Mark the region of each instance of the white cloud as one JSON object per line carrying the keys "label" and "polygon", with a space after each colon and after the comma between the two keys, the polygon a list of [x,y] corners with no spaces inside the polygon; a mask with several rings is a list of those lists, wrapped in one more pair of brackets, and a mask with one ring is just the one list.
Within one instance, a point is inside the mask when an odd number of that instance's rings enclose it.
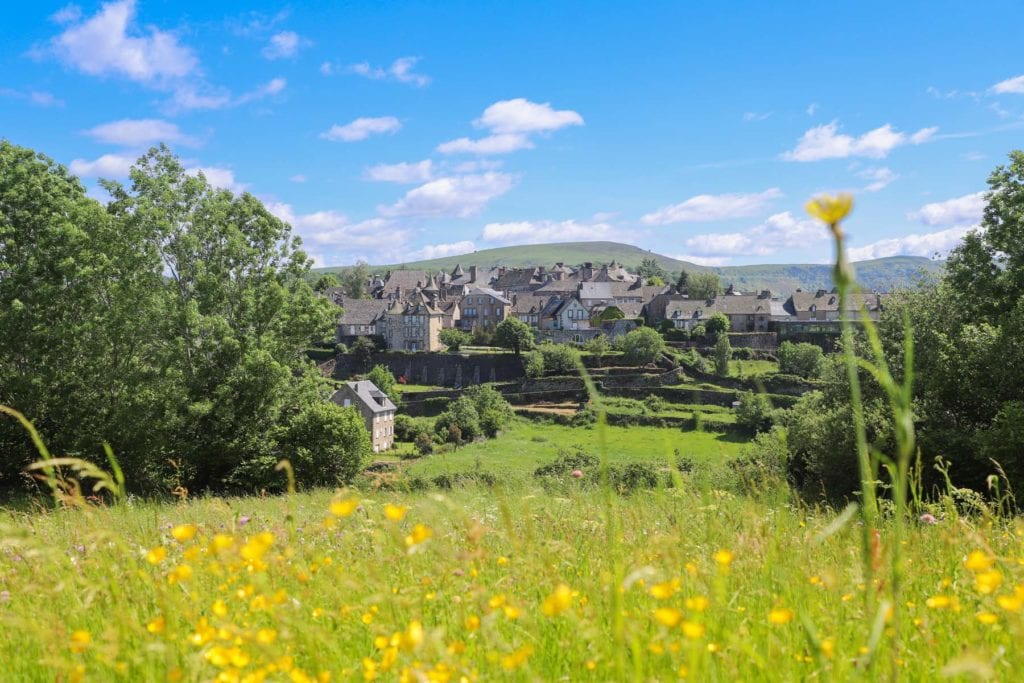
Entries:
{"label": "white cloud", "polygon": [[187,174],[196,176],[201,173],[213,187],[228,190],[236,194],[241,194],[247,190],[248,184],[238,182],[235,177],[233,170],[224,167],[206,166],[201,167],[194,167],[185,169]]}
{"label": "white cloud", "polygon": [[757,122],[762,121],[767,119],[771,116],[773,112],[746,112],[743,117],[744,122]]}
{"label": "white cloud", "polygon": [[335,263],[354,262],[357,257],[367,258],[368,254],[375,254],[377,262],[399,259],[406,252],[411,236],[410,232],[383,218],[375,218],[353,223],[345,214],[332,210],[324,210],[303,214],[296,213],[291,204],[266,200],[265,205],[270,212],[293,227],[296,232],[306,241],[328,250],[328,256],[320,256]]}
{"label": "white cloud", "polygon": [[895,130],[889,123],[856,137],[839,133],[837,121],[832,122],[812,128],[804,133],[793,150],[785,152],[781,156],[784,160],[805,162],[856,156],[872,158],[884,158],[896,147],[911,144],[915,145],[924,143],[931,139],[937,131],[937,127],[924,128],[910,135]]}
{"label": "white cloud", "polygon": [[812,103],[805,108],[805,113],[809,116],[814,116],[820,107],[819,103]]}
{"label": "white cloud", "polygon": [[405,184],[410,183],[421,183],[431,179],[433,163],[430,159],[412,163],[403,162],[394,164],[379,164],[369,168],[364,173],[364,179],[375,181],[399,183]]}
{"label": "white cloud", "polygon": [[504,164],[503,160],[481,159],[476,160],[457,162],[451,167],[454,172],[459,173],[475,173],[483,171],[496,170],[502,168]]}
{"label": "white cloud", "polygon": [[996,84],[992,87],[993,92],[1001,94],[1024,94],[1024,75],[1020,75],[1000,82]]}
{"label": "white cloud", "polygon": [[689,238],[684,242],[689,254],[705,257],[719,257],[739,255],[765,256],[776,252],[783,248],[804,247],[811,243],[827,240],[829,236],[825,227],[816,221],[808,219],[797,219],[788,211],[772,215],[763,222],[745,231],[740,232],[700,234]]}
{"label": "white cloud", "polygon": [[113,154],[106,154],[94,160],[74,159],[69,165],[69,170],[76,175],[86,177],[121,178],[127,178],[131,167],[136,160],[129,156]]}
{"label": "white cloud", "polygon": [[334,68],[331,62],[323,62],[319,69],[320,73],[325,76],[331,76],[334,72]]}
{"label": "white cloud", "polygon": [[583,119],[577,112],[570,110],[553,110],[550,103],[537,104],[521,97],[497,102],[489,106],[475,123],[479,127],[490,129],[493,133],[527,133],[553,131],[569,126],[584,125]]}
{"label": "white cloud", "polygon": [[52,22],[59,24],[66,24],[78,21],[81,17],[81,8],[73,4],[69,4],[57,11],[49,17]]}
{"label": "white cloud", "polygon": [[65,105],[64,101],[57,98],[52,94],[48,92],[31,90],[26,92],[8,88],[0,88],[0,97],[5,97],[14,99],[27,101],[35,105],[43,107],[62,107]]}
{"label": "white cloud", "polygon": [[505,134],[497,134],[478,139],[472,139],[464,137],[446,142],[438,146],[436,151],[443,154],[451,154],[468,153],[484,155],[502,154],[525,149],[530,149],[535,146],[525,135],[510,133]]}
{"label": "white cloud", "polygon": [[134,26],[136,7],[135,0],[120,0],[102,5],[98,13],[81,23],[75,23],[51,41],[50,48],[65,64],[82,72],[96,76],[118,76],[142,83],[151,84],[180,79],[195,73],[198,67],[198,60],[190,48],[180,45],[176,36],[152,26],[142,30]]}
{"label": "white cloud", "polygon": [[478,214],[490,201],[508,192],[516,183],[516,177],[509,174],[494,172],[482,173],[484,174],[443,177],[428,182],[407,192],[403,198],[391,206],[384,206],[377,208],[382,216],[447,216],[464,218]]}
{"label": "white cloud", "polygon": [[257,101],[278,94],[284,90],[287,85],[286,79],[282,77],[276,77],[251,91],[244,93],[236,98],[233,102],[234,105],[238,105],[253,101]]}
{"label": "white cloud", "polygon": [[595,241],[608,239],[613,236],[614,229],[611,224],[603,222],[591,222],[571,220],[558,221],[543,220],[539,221],[523,221],[485,224],[482,234],[484,241],[502,243],[531,244],[573,241]]}
{"label": "white cloud", "polygon": [[83,133],[100,142],[130,147],[146,146],[154,143],[163,142],[169,144],[180,144],[193,147],[199,144],[195,138],[182,132],[176,124],[161,119],[123,119],[93,127]]}
{"label": "white cloud", "polygon": [[409,260],[426,260],[470,253],[477,250],[473,241],[466,240],[447,244],[429,244],[409,254]]}
{"label": "white cloud", "polygon": [[362,116],[343,126],[333,125],[329,130],[322,133],[320,137],[328,140],[350,142],[363,140],[371,135],[389,133],[393,134],[401,128],[401,123],[396,117],[390,116],[371,118]]}
{"label": "white cloud", "polygon": [[288,179],[291,181],[297,183],[304,183],[307,181],[307,177],[302,174],[295,174]]}
{"label": "white cloud", "polygon": [[309,41],[301,37],[296,33],[292,31],[282,31],[271,36],[269,40],[268,45],[263,48],[261,52],[266,59],[271,60],[294,57],[301,48],[309,44]]}
{"label": "white cloud", "polygon": [[165,108],[170,113],[177,113],[182,111],[199,110],[213,110],[225,108],[231,106],[233,102],[230,92],[223,88],[212,88],[208,86],[183,85],[175,89],[171,100]]}
{"label": "white cloud", "polygon": [[897,238],[884,239],[862,247],[849,248],[848,255],[851,261],[857,261],[901,255],[909,255],[930,257],[937,254],[941,257],[945,257],[949,252],[958,245],[966,234],[977,226],[958,226],[937,232],[921,234],[912,234]]}
{"label": "white cloud", "polygon": [[932,226],[960,224],[974,224],[981,221],[985,205],[985,192],[983,191],[943,201],[924,205],[918,210],[909,214],[908,219]]}
{"label": "white cloud", "polygon": [[[371,66],[367,61],[348,66],[346,71],[374,80],[390,80],[423,88],[431,82],[431,77],[421,74],[415,73],[414,69],[420,58],[416,57],[402,57],[397,59],[387,68]],[[319,69],[324,76],[332,75],[335,71],[335,67],[329,62],[324,62]]]}
{"label": "white cloud", "polygon": [[641,220],[646,225],[665,225],[682,222],[714,221],[751,216],[759,212],[771,201],[784,196],[778,188],[772,188],[763,192],[746,194],[698,195],[677,204],[667,206],[643,216]]}
{"label": "white cloud", "polygon": [[868,180],[869,182],[863,189],[867,192],[875,192],[883,189],[900,177],[891,169],[887,167],[878,167],[876,168],[867,168],[857,173],[858,177]]}

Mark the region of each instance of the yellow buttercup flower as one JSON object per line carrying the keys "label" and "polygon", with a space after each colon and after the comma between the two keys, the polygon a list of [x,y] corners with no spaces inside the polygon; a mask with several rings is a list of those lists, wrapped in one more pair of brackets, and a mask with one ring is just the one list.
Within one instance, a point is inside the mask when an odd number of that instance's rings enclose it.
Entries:
{"label": "yellow buttercup flower", "polygon": [[542,602],[541,609],[544,615],[551,617],[556,616],[562,613],[571,607],[572,601],[572,590],[567,584],[561,584]]}
{"label": "yellow buttercup flower", "polygon": [[684,621],[682,624],[681,629],[685,637],[689,639],[694,640],[701,638],[705,632],[705,626],[700,623],[688,621]]}
{"label": "yellow buttercup flower", "polygon": [[986,553],[979,550],[973,550],[966,558],[964,562],[966,568],[973,572],[982,572],[987,571],[993,564],[995,560]]}
{"label": "yellow buttercup flower", "polygon": [[768,613],[768,622],[775,625],[782,625],[790,623],[794,617],[794,612],[787,608],[774,608]]}
{"label": "yellow buttercup flower", "polygon": [[681,585],[680,579],[676,578],[669,581],[653,585],[649,591],[652,596],[658,599],[668,599],[678,591]]}
{"label": "yellow buttercup flower", "polygon": [[408,507],[389,503],[384,506],[384,512],[385,516],[388,520],[397,522],[402,520],[406,515]]}
{"label": "yellow buttercup flower", "polygon": [[176,525],[171,531],[172,537],[180,543],[184,543],[192,539],[197,534],[197,527],[193,524]]}
{"label": "yellow buttercup flower", "polygon": [[148,622],[146,626],[148,632],[154,634],[162,633],[165,629],[166,625],[166,621],[164,616],[160,615]]}
{"label": "yellow buttercup flower", "polygon": [[657,608],[653,611],[654,618],[663,625],[670,628],[674,627],[682,621],[683,614],[678,608],[663,607]]}
{"label": "yellow buttercup flower", "polygon": [[410,548],[420,545],[430,538],[433,534],[432,530],[421,523],[415,525],[412,529],[410,534],[406,536],[405,541],[406,545]]}
{"label": "yellow buttercup flower", "polygon": [[162,562],[167,556],[167,549],[161,545],[148,551],[146,557],[147,562],[153,565],[156,565]]}
{"label": "yellow buttercup flower", "polygon": [[69,647],[73,653],[82,653],[88,648],[92,640],[89,632],[84,630],[76,630],[71,634]]}
{"label": "yellow buttercup flower", "polygon": [[718,564],[721,569],[727,569],[733,560],[734,556],[732,552],[724,549],[720,549],[714,553],[713,557],[714,561]]}
{"label": "yellow buttercup flower", "polygon": [[834,197],[825,194],[820,195],[809,201],[805,207],[808,213],[830,226],[834,226],[847,216],[853,208],[853,196],[847,193],[841,193]]}
{"label": "yellow buttercup flower", "polygon": [[332,514],[338,517],[346,517],[352,514],[357,508],[360,502],[358,498],[350,498],[344,500],[334,501],[330,503],[329,509]]}

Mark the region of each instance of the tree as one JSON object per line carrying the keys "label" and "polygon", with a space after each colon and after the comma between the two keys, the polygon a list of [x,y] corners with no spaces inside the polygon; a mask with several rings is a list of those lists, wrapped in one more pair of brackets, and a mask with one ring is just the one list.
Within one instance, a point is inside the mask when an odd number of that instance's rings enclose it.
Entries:
{"label": "tree", "polygon": [[642,259],[640,266],[636,269],[636,274],[644,279],[649,281],[653,278],[657,278],[662,281],[668,277],[668,273],[658,262],[656,258],[652,257]]}
{"label": "tree", "polygon": [[528,351],[534,347],[534,337],[533,330],[528,325],[517,318],[511,317],[500,322],[495,329],[494,342],[500,346],[514,351],[516,356],[520,355],[521,351]]}
{"label": "tree", "polygon": [[438,416],[435,422],[435,431],[442,440],[458,443],[464,440],[471,441],[481,435],[480,415],[471,399],[465,396],[461,396],[444,411]]}
{"label": "tree", "polygon": [[714,347],[715,361],[715,371],[718,376],[725,377],[730,374],[730,369],[729,365],[732,355],[732,348],[727,334],[721,334],[718,338]]}
{"label": "tree", "polygon": [[440,331],[439,335],[439,339],[441,343],[447,346],[449,351],[454,352],[458,352],[462,345],[468,345],[472,339],[472,335],[465,331],[454,328],[447,328]]}
{"label": "tree", "polygon": [[340,285],[340,281],[334,273],[326,273],[319,276],[315,281],[313,287],[315,292],[322,293],[328,289],[339,286]]}
{"label": "tree", "polygon": [[496,436],[499,431],[511,421],[514,414],[511,406],[501,394],[490,385],[476,385],[466,390],[460,400],[464,398],[472,403],[479,417],[480,429],[485,436],[492,438]]}
{"label": "tree", "polygon": [[540,345],[538,349],[542,356],[545,372],[560,375],[577,374],[579,361],[579,352],[574,348],[566,344],[556,344],[548,342]]}
{"label": "tree", "polygon": [[708,272],[706,273],[694,273],[688,277],[688,294],[691,299],[712,299],[718,296],[722,293],[722,285],[719,276],[713,273]]}
{"label": "tree", "polygon": [[679,274],[676,280],[676,288],[679,293],[688,293],[689,281],[689,273],[684,269],[682,269]]}
{"label": "tree", "polygon": [[543,354],[539,351],[534,350],[527,353],[523,356],[523,363],[525,375],[529,378],[536,379],[544,376],[545,372],[545,364]]}
{"label": "tree", "polygon": [[[279,439],[276,456],[266,461],[268,475],[273,474],[273,468],[281,458],[291,461],[297,484],[304,486],[337,486],[351,481],[363,468],[370,457],[371,441],[362,417],[356,410],[343,408],[329,401],[318,401],[307,405],[288,423]],[[276,479],[283,484],[282,477],[278,472]],[[243,486],[249,482],[242,480]]]}
{"label": "tree", "polygon": [[355,265],[345,270],[341,276],[341,285],[346,296],[355,299],[359,299],[368,298],[368,285],[371,276],[368,265],[365,261],[358,261]]}
{"label": "tree", "polygon": [[709,318],[705,324],[706,334],[716,338],[729,331],[730,327],[730,320],[726,315],[720,312],[716,312]]}
{"label": "tree", "polygon": [[764,394],[749,392],[743,392],[738,397],[739,405],[736,409],[736,422],[738,427],[752,434],[769,431],[773,427],[774,417],[774,411],[770,399]]}
{"label": "tree", "polygon": [[664,353],[666,346],[664,338],[653,328],[645,327],[633,330],[624,336],[622,342],[622,347],[624,354],[624,359],[627,363],[635,365],[644,365],[655,362]]}
{"label": "tree", "polygon": [[376,387],[386,394],[395,405],[399,405],[401,401],[401,393],[396,378],[387,366],[382,364],[378,364],[373,367],[371,371],[367,374],[367,379],[373,383]]}
{"label": "tree", "polygon": [[372,355],[377,352],[377,346],[370,338],[361,336],[356,339],[349,348],[348,353],[355,357],[362,367],[368,366],[372,359]]}
{"label": "tree", "polygon": [[816,378],[820,376],[824,361],[824,355],[822,349],[816,345],[802,342],[796,343],[785,341],[779,346],[777,353],[780,365],[780,373],[797,375],[806,378]]}
{"label": "tree", "polygon": [[611,348],[607,338],[604,334],[598,334],[585,345],[585,350],[598,359],[598,367],[601,367],[603,359],[609,352]]}

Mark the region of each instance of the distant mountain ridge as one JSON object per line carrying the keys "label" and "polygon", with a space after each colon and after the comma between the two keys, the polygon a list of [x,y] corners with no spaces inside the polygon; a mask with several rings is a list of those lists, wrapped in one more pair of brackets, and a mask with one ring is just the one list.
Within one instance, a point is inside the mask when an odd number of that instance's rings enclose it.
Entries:
{"label": "distant mountain ridge", "polygon": [[[832,266],[828,264],[772,264],[741,266],[707,267],[676,259],[634,246],[615,242],[568,242],[547,244],[512,246],[481,250],[467,254],[398,264],[371,265],[371,271],[403,270],[450,271],[460,264],[465,270],[474,265],[481,269],[502,266],[513,268],[542,265],[548,267],[560,262],[570,266],[588,262],[597,263],[618,262],[633,270],[646,258],[655,258],[661,267],[674,274],[685,268],[688,272],[713,272],[719,275],[725,285],[732,284],[741,291],[766,289],[785,296],[799,287],[806,290],[832,287]],[[854,263],[860,283],[871,290],[886,291],[911,284],[924,274],[936,274],[942,270],[942,262],[914,256],[897,256]],[[344,265],[316,269],[320,272],[342,271]]]}

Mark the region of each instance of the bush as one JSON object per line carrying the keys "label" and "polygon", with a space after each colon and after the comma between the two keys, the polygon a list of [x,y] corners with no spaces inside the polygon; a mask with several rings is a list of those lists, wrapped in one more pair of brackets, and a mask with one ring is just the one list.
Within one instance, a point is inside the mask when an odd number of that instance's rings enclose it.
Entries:
{"label": "bush", "polygon": [[545,372],[544,356],[538,351],[532,351],[523,356],[524,371],[528,378],[539,378],[544,376]]}
{"label": "bush", "polygon": [[630,493],[642,489],[652,489],[658,486],[658,474],[655,466],[645,463],[632,462],[622,466],[609,467],[608,472],[609,484],[621,493]]}
{"label": "bush", "polygon": [[770,400],[766,395],[752,392],[745,392],[739,395],[739,405],[736,410],[737,427],[749,433],[754,434],[770,430],[773,425],[775,412]]}
{"label": "bush", "polygon": [[696,340],[697,339],[704,339],[707,335],[707,330],[703,324],[697,324],[691,331],[691,338]]}
{"label": "bush", "polygon": [[398,388],[396,379],[388,367],[382,364],[377,364],[367,375],[367,380],[371,381],[375,386],[388,396],[388,397],[396,406],[400,404],[401,400],[401,394]]}
{"label": "bush", "polygon": [[753,360],[757,357],[754,349],[747,347],[739,347],[733,349],[733,358],[739,360]]}
{"label": "bush", "polygon": [[730,320],[726,315],[720,312],[716,312],[709,318],[705,324],[706,334],[715,338],[717,338],[729,331],[730,327]]}
{"label": "bush", "polygon": [[422,456],[430,455],[434,450],[434,440],[430,433],[426,431],[421,431],[416,435],[414,443],[417,452]]}
{"label": "bush", "polygon": [[435,432],[440,438],[456,444],[466,441],[471,441],[481,436],[494,437],[512,418],[514,413],[511,406],[497,390],[488,385],[477,385],[468,389],[439,416],[435,423]]}
{"label": "bush", "polygon": [[468,332],[454,328],[448,328],[440,331],[439,336],[439,341],[447,347],[449,351],[456,352],[460,350],[461,346],[469,344],[473,338]]}
{"label": "bush", "polygon": [[781,373],[797,375],[804,378],[818,378],[821,374],[823,368],[824,356],[822,349],[814,344],[806,343],[794,343],[785,340],[779,347],[778,352]]}
{"label": "bush", "polygon": [[632,365],[644,365],[655,362],[665,351],[666,347],[664,338],[653,328],[643,327],[631,331],[622,338],[622,347],[625,362]]}
{"label": "bush", "polygon": [[534,477],[569,476],[575,470],[581,470],[585,475],[589,472],[596,472],[600,463],[599,458],[586,452],[577,446],[574,450],[560,449],[555,460],[534,470]]}
{"label": "bush", "polygon": [[538,350],[543,359],[544,374],[566,375],[578,373],[579,353],[577,349],[565,344],[546,343],[539,346]]}
{"label": "bush", "polygon": [[668,407],[668,402],[663,398],[654,394],[649,394],[644,400],[644,406],[653,413],[658,413],[663,411]]}
{"label": "bush", "polygon": [[719,336],[714,348],[715,356],[715,371],[718,376],[725,377],[729,375],[729,362],[732,356],[732,350],[728,335],[723,333]]}
{"label": "bush", "polygon": [[409,415],[399,414],[394,417],[394,432],[395,440],[407,442],[414,439],[417,431],[415,421]]}
{"label": "bush", "polygon": [[482,325],[478,325],[472,329],[471,340],[474,346],[492,346],[495,342],[495,331],[488,326]]}
{"label": "bush", "polygon": [[763,490],[771,486],[786,483],[789,457],[785,431],[779,428],[756,435],[752,443],[743,448],[738,458],[729,462],[729,467],[738,480],[740,487],[747,491]]}
{"label": "bush", "polygon": [[680,328],[671,328],[664,332],[664,335],[667,341],[673,341],[677,342],[688,341],[690,338],[690,334],[686,329]]}

